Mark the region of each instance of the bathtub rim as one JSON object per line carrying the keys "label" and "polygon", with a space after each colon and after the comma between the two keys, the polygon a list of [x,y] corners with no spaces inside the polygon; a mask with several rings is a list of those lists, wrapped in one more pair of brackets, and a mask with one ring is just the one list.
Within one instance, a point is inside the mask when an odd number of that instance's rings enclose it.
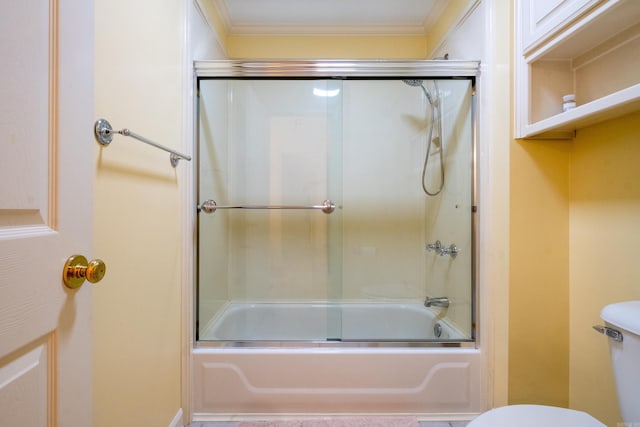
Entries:
{"label": "bathtub rim", "polygon": [[[400,339],[396,340],[390,339],[381,339],[373,340],[369,339],[323,340],[282,340],[274,339],[244,340],[200,339],[197,333],[192,344],[192,348],[258,348],[262,349],[273,348],[329,348],[334,347],[338,349],[353,348],[435,348],[439,347],[448,348],[461,348],[478,349],[477,340],[472,336],[467,338],[414,340]],[[229,308],[236,308],[233,306],[272,305],[300,305],[331,306],[336,303],[324,301],[228,301],[208,323],[210,325],[223,318]],[[367,300],[347,300],[338,302],[336,306],[367,305],[403,305],[414,308],[423,304],[414,300],[405,300],[378,302]],[[459,332],[459,330],[446,316],[436,320],[443,323],[451,330]],[[437,310],[433,308],[424,308],[432,319],[437,318]]]}
{"label": "bathtub rim", "polygon": [[478,350],[479,346],[473,339],[463,340],[457,339],[455,340],[411,341],[357,341],[353,340],[347,341],[286,341],[276,340],[268,341],[264,340],[258,341],[226,341],[222,340],[210,341],[194,341],[191,347],[193,351],[208,349],[245,351],[250,350],[268,351],[273,350],[292,351],[305,350],[303,351],[326,350],[342,351],[346,349],[359,349],[369,352],[373,349],[380,349],[392,351],[430,349],[438,348],[445,349]]}

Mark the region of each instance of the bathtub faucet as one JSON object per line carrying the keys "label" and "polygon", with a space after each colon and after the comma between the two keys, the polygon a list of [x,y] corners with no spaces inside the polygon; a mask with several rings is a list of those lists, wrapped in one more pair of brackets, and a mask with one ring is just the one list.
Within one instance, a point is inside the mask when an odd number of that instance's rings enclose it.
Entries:
{"label": "bathtub faucet", "polygon": [[450,301],[448,297],[437,297],[429,298],[431,297],[426,297],[424,304],[425,307],[437,307],[448,308],[450,304]]}

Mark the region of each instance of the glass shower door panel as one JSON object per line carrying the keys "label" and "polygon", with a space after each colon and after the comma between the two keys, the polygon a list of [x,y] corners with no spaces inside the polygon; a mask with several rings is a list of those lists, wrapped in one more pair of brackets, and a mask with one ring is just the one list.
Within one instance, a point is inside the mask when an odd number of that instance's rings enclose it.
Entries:
{"label": "glass shower door panel", "polygon": [[[472,219],[473,149],[471,107],[471,85],[469,80],[407,81],[399,80],[349,80],[344,83],[343,194],[343,299],[361,304],[344,307],[342,340],[388,341],[441,340],[433,334],[435,322],[446,317],[456,339],[471,338],[472,248]],[[427,250],[427,244],[439,241],[448,247],[453,244],[459,251],[456,257]],[[450,307],[423,307],[426,296],[448,298]],[[427,189],[435,195],[426,194],[422,182]]]}
{"label": "glass shower door panel", "polygon": [[[233,206],[237,208],[216,211],[211,218],[201,218],[201,222],[219,221],[218,234],[224,236],[217,253],[225,260],[217,266],[224,280],[209,281],[200,276],[200,296],[218,292],[226,299],[218,311],[234,306],[238,323],[246,325],[240,337],[236,334],[235,340],[325,340],[334,334],[326,329],[335,323],[326,320],[328,309],[317,304],[314,311],[318,321],[305,330],[300,322],[294,320],[304,308],[303,304],[325,302],[331,298],[330,262],[328,251],[332,216],[317,209],[291,209],[287,207],[308,207],[321,205],[326,199],[340,197],[329,190],[337,188],[334,178],[329,178],[331,156],[336,144],[329,111],[331,105],[340,105],[335,101],[329,103],[327,96],[318,95],[318,89],[331,93],[333,82],[298,80],[291,81],[267,80],[202,81],[201,85],[226,86],[224,97],[230,105],[219,134],[212,137],[213,153],[224,155],[213,159],[221,173],[219,187],[200,191],[201,200],[213,197],[203,193],[213,190],[218,206]],[[205,290],[208,286],[219,290]],[[325,314],[316,315],[321,309]]]}
{"label": "glass shower door panel", "polygon": [[[426,245],[441,243],[442,248],[438,250],[428,250],[425,254],[426,266],[426,296],[433,298],[446,297],[450,303],[447,309],[432,307],[435,312],[446,314],[445,323],[452,328],[452,332],[456,338],[471,340],[474,334],[473,321],[474,242],[473,238],[474,194],[474,151],[472,111],[472,88],[469,80],[442,80],[437,83],[442,105],[442,144],[444,152],[445,182],[437,204],[431,197],[425,199],[425,241]],[[428,178],[433,180],[433,168]]]}
{"label": "glass shower door panel", "polygon": [[[198,214],[197,305],[196,331],[198,340],[207,340],[226,335],[213,331],[229,303],[229,293],[227,285],[229,281],[229,256],[227,248],[229,243],[228,218],[225,211],[219,211],[211,215]],[[198,103],[198,201],[220,198],[226,191],[229,169],[226,163],[229,149],[229,137],[228,121],[232,111],[228,102],[228,95],[231,91],[230,82],[226,80],[208,80],[200,83]]]}

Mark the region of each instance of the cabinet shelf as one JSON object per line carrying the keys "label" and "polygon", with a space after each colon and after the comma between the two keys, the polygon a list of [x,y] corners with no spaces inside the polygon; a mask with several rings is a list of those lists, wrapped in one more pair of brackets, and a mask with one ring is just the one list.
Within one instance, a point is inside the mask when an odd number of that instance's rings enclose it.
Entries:
{"label": "cabinet shelf", "polygon": [[525,126],[519,138],[529,138],[564,139],[572,138],[576,130],[605,120],[623,115],[640,109],[640,83],[579,106],[567,111]]}
{"label": "cabinet shelf", "polygon": [[[640,75],[637,71],[640,67],[640,0],[574,0],[570,2],[555,0],[558,5],[572,5],[572,10],[557,8],[563,15],[554,18],[555,9],[547,7],[544,11],[546,15],[535,8],[544,4],[535,0],[518,0],[518,23],[516,65],[516,138],[572,139],[577,129],[632,112],[640,109]],[[546,37],[539,37],[533,41],[528,27],[533,20],[559,22],[555,28],[545,28]],[[562,96],[574,93],[578,107],[562,113]]]}

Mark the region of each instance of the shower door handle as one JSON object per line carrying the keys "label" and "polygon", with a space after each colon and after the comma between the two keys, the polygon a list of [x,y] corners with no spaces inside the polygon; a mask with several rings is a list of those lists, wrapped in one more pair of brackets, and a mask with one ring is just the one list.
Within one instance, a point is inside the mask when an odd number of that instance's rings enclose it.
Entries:
{"label": "shower door handle", "polygon": [[311,209],[322,210],[323,213],[328,214],[334,212],[336,205],[330,200],[326,200],[320,205],[307,206],[295,205],[226,205],[222,206],[217,204],[214,200],[210,199],[201,203],[198,207],[198,212],[202,211],[209,214],[214,212],[219,209],[239,209],[262,210],[286,210],[291,209],[295,210],[298,209],[309,210]]}

